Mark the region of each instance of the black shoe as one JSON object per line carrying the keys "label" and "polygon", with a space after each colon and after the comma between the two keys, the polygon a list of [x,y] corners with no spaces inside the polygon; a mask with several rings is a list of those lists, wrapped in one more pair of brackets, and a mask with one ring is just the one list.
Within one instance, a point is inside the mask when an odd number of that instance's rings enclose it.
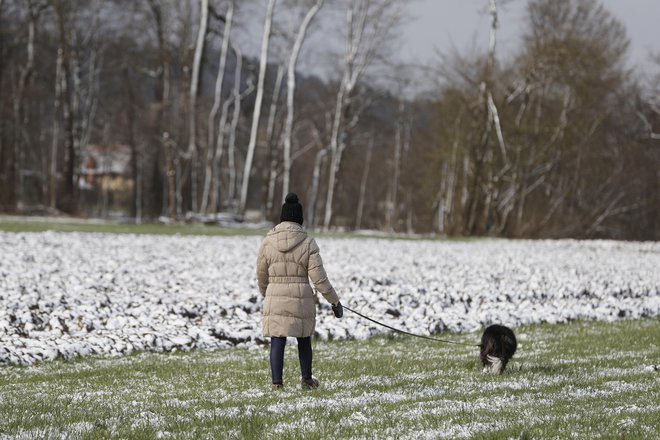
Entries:
{"label": "black shoe", "polygon": [[319,380],[315,378],[312,375],[312,377],[305,379],[303,378],[301,382],[301,386],[303,390],[311,390],[319,388],[320,384]]}

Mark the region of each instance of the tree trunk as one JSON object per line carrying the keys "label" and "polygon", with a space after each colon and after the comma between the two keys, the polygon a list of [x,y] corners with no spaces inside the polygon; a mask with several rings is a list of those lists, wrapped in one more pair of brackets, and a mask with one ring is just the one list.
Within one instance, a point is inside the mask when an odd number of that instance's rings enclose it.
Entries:
{"label": "tree trunk", "polygon": [[161,144],[163,148],[165,163],[165,170],[167,182],[167,201],[171,222],[176,223],[178,219],[177,212],[177,181],[176,183],[177,173],[176,166],[174,157],[176,149],[174,142],[171,140],[167,131],[163,130],[162,135]]}
{"label": "tree trunk", "polygon": [[237,57],[237,71],[238,79],[235,84],[234,91],[234,110],[230,130],[230,134],[228,142],[228,157],[229,179],[227,204],[235,206],[237,175],[237,171],[235,162],[236,140],[237,130],[240,119],[242,99],[248,96],[254,89],[254,85],[252,81],[248,80],[248,86],[241,94],[240,89],[241,77],[242,55],[238,47],[234,47]]}
{"label": "tree trunk", "polygon": [[368,143],[367,149],[363,172],[361,180],[360,187],[357,210],[356,217],[356,223],[355,227],[358,231],[362,226],[362,221],[368,177],[371,165],[372,157],[372,152],[374,144],[374,135],[373,130]]}
{"label": "tree trunk", "polygon": [[258,79],[257,92],[250,136],[242,180],[240,201],[238,210],[241,215],[244,215],[246,211],[249,186],[249,182],[256,145],[258,133],[258,129],[262,103],[264,90],[264,86],[271,30],[273,11],[276,0],[269,0],[267,7],[261,49],[259,75]]}
{"label": "tree trunk", "polygon": [[55,78],[55,91],[53,115],[52,137],[50,158],[49,177],[49,205],[51,209],[56,209],[57,205],[58,186],[57,169],[58,150],[60,126],[60,111],[62,95],[63,67],[63,51],[61,47],[57,51],[56,71]]}
{"label": "tree trunk", "polygon": [[218,202],[220,199],[220,193],[222,184],[221,167],[222,159],[224,155],[224,141],[227,130],[226,128],[229,109],[233,101],[227,100],[223,105],[221,115],[218,124],[218,135],[216,139],[214,148],[215,152],[213,156],[212,165],[212,169],[210,185],[209,205],[207,211],[210,212],[218,212],[219,207]]}
{"label": "tree trunk", "polygon": [[43,6],[33,4],[32,0],[23,0],[28,14],[28,33],[26,45],[26,59],[25,64],[19,68],[19,77],[13,104],[14,122],[12,153],[9,158],[7,170],[7,181],[10,182],[9,204],[15,206],[23,202],[23,168],[25,164],[25,151],[27,147],[23,141],[24,134],[30,132],[26,126],[25,103],[27,91],[31,84],[35,69],[35,42],[38,20]]}
{"label": "tree trunk", "polygon": [[321,168],[328,153],[328,149],[323,148],[316,154],[314,169],[313,168],[312,187],[310,193],[308,204],[308,211],[307,215],[309,228],[315,228],[315,220],[316,206],[317,202]]}
{"label": "tree trunk", "polygon": [[170,137],[167,126],[166,110],[170,96],[170,67],[168,59],[169,55],[166,46],[164,23],[163,15],[161,7],[157,0],[148,0],[154,20],[155,28],[157,38],[159,55],[159,71],[157,85],[157,94],[159,97],[159,107],[157,115],[157,124],[161,133],[159,141],[163,152],[164,160],[164,175],[166,179],[166,207],[169,212],[169,216],[172,222],[177,222],[176,199],[176,188],[173,143]]}
{"label": "tree trunk", "polygon": [[317,0],[315,4],[310,8],[301,24],[293,46],[292,52],[289,60],[287,76],[287,115],[285,128],[283,152],[283,175],[282,194],[285,195],[289,193],[290,187],[291,161],[291,151],[294,111],[294,102],[296,82],[295,70],[299,54],[307,32],[308,26],[323,5],[323,0]]}
{"label": "tree trunk", "polygon": [[[371,34],[367,42],[363,39],[368,16],[370,1],[349,2],[346,13],[347,36],[346,47],[346,62],[343,77],[337,94],[330,145],[331,163],[328,178],[328,186],[326,198],[323,228],[328,231],[333,214],[334,195],[338,174],[340,168],[343,152],[346,147],[346,128],[343,122],[351,117],[348,113],[352,93],[362,73],[370,61],[373,54],[374,42],[378,35],[377,29]],[[352,117],[357,118],[357,114]]]}
{"label": "tree trunk", "polygon": [[[80,120],[80,127],[79,146],[85,146],[89,144],[91,136],[95,123],[95,118],[98,107],[99,98],[102,57],[99,53],[103,53],[98,47],[94,46],[90,49],[88,64],[87,85],[87,92],[83,103],[83,108]],[[93,24],[94,29],[98,24],[95,17]],[[133,114],[136,112],[133,109]]]}
{"label": "tree trunk", "polygon": [[[328,231],[333,212],[334,192],[336,180],[344,144],[343,138],[342,121],[344,102],[344,98],[346,91],[348,78],[345,73],[344,79],[341,84],[337,95],[333,123],[330,145],[331,163],[329,171],[323,226]],[[340,141],[340,129],[342,132]]]}
{"label": "tree trunk", "polygon": [[266,143],[268,152],[267,154],[269,166],[264,168],[264,174],[268,182],[266,190],[266,200],[264,212],[264,217],[269,214],[273,208],[274,200],[274,190],[277,177],[279,141],[274,138],[275,126],[275,122],[284,75],[284,64],[279,64],[277,73],[269,111],[266,133]]}
{"label": "tree trunk", "polygon": [[123,70],[124,76],[124,84],[126,88],[127,98],[126,120],[128,137],[128,143],[131,149],[131,171],[133,182],[133,194],[132,213],[135,223],[139,224],[142,220],[142,172],[141,155],[139,151],[135,136],[135,126],[136,114],[135,116],[136,101],[129,69],[126,65]]}
{"label": "tree trunk", "polygon": [[197,116],[196,107],[199,81],[200,77],[200,68],[205,44],[205,40],[208,22],[208,0],[200,0],[200,22],[194,56],[192,70],[189,99],[189,132],[188,147],[186,155],[190,162],[191,184],[191,207],[193,212],[198,212],[197,169],[198,164],[197,155],[197,142],[196,138],[197,124]]}
{"label": "tree trunk", "polygon": [[[7,184],[6,186],[5,173],[6,171],[5,166],[0,165],[0,209],[4,208],[4,203],[6,194]],[[3,84],[4,68],[5,67],[4,62],[6,56],[5,49],[5,39],[0,38],[0,90]],[[5,164],[5,140],[1,133],[0,136],[0,164]],[[4,34],[3,22],[4,4],[5,0],[0,0],[0,35]],[[0,92],[0,109],[3,109],[5,104],[5,94]],[[0,129],[5,124],[0,121]]]}
{"label": "tree trunk", "polygon": [[[208,212],[208,208],[211,189],[216,177],[214,172],[216,168],[214,165],[216,156],[221,152],[222,146],[220,142],[220,151],[216,148],[215,141],[215,134],[214,130],[218,111],[220,107],[227,57],[233,17],[233,2],[230,2],[225,18],[223,37],[218,70],[215,87],[214,102],[208,118],[208,129],[207,152],[205,167],[205,174],[202,198],[201,212]],[[221,127],[218,133],[218,137],[222,136]],[[223,107],[223,115],[226,115],[225,107]],[[217,204],[215,204],[214,208],[217,208]],[[224,125],[221,121],[220,125]]]}
{"label": "tree trunk", "polygon": [[68,37],[68,23],[65,22],[65,7],[60,0],[56,4],[56,13],[58,21],[59,33],[59,44],[63,51],[62,76],[62,107],[63,117],[64,151],[65,157],[64,161],[63,192],[63,206],[66,212],[75,212],[76,188],[75,182],[76,166],[75,124],[75,116],[73,113],[73,92],[70,84],[73,74],[73,64],[71,50],[71,43]]}
{"label": "tree trunk", "polygon": [[394,225],[396,221],[395,217],[397,212],[399,179],[400,179],[401,157],[403,139],[402,126],[403,122],[401,120],[403,113],[404,107],[402,100],[399,104],[399,121],[397,121],[395,128],[395,135],[393,159],[393,168],[391,186],[390,197],[387,204],[386,229],[390,232],[394,231]]}
{"label": "tree trunk", "polygon": [[[412,119],[412,115],[408,114],[403,123],[403,143],[402,147],[403,151],[403,167],[410,179],[411,176],[410,163],[410,158],[412,154],[412,132],[413,126]],[[406,192],[406,198],[405,203],[407,208],[406,211],[407,214],[406,219],[406,230],[408,234],[414,233],[413,224],[414,212],[413,199],[413,195],[415,192],[411,186],[409,180],[407,180],[409,186]]]}

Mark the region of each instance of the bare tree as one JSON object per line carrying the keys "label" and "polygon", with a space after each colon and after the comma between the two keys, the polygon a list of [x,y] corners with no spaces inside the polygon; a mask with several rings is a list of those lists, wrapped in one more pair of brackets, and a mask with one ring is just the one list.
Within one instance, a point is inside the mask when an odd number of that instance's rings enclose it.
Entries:
{"label": "bare tree", "polygon": [[324,0],[317,0],[308,11],[301,24],[294,42],[288,64],[287,79],[287,115],[284,136],[283,163],[283,176],[282,195],[289,193],[291,167],[291,149],[294,114],[294,100],[296,84],[296,68],[298,57],[306,35],[307,31],[309,25],[323,5]]}
{"label": "bare tree", "polygon": [[280,141],[275,135],[275,124],[278,111],[285,70],[284,59],[278,66],[275,82],[272,93],[266,128],[266,138],[267,158],[269,163],[269,167],[264,167],[264,176],[267,176],[268,184],[266,190],[266,201],[263,215],[265,216],[271,212],[274,204],[275,190],[275,186],[278,175],[278,165],[279,161],[278,153]]}
{"label": "bare tree", "polygon": [[397,198],[398,194],[401,170],[401,160],[406,129],[404,120],[405,110],[405,104],[402,98],[399,101],[398,115],[395,127],[395,135],[392,165],[393,170],[387,202],[385,228],[389,231],[394,231],[394,226],[398,200]]}
{"label": "bare tree", "polygon": [[75,118],[71,88],[72,66],[73,64],[72,59],[74,56],[71,49],[72,43],[71,39],[72,33],[67,32],[69,26],[68,19],[68,11],[62,1],[59,0],[55,2],[55,8],[59,33],[59,46],[63,53],[62,74],[62,102],[64,138],[65,142],[64,148],[65,158],[64,187],[65,205],[67,210],[74,210],[76,194],[75,195],[76,187],[75,182],[77,154],[74,130],[75,130]]}
{"label": "bare tree", "polygon": [[316,208],[318,196],[321,173],[321,169],[328,155],[328,148],[321,148],[316,155],[313,170],[312,181],[312,185],[308,201],[308,206],[307,221],[310,228],[313,228],[316,224]]}
{"label": "bare tree", "polygon": [[[644,100],[645,104],[649,111],[649,116],[645,115],[645,113],[641,111],[637,112],[638,117],[641,119],[648,136],[651,140],[658,141],[660,140],[660,128],[656,127],[653,119],[660,119],[660,73],[656,73],[654,80],[650,85],[648,95]],[[660,67],[660,52],[653,57],[653,58],[657,67]]]}
{"label": "bare tree", "polygon": [[126,116],[127,136],[127,140],[131,150],[131,172],[133,180],[133,200],[132,213],[136,224],[142,223],[143,211],[143,157],[141,149],[138,144],[135,132],[136,114],[137,105],[133,81],[127,65],[123,65],[122,71],[127,98]]}
{"label": "bare tree", "polygon": [[57,203],[58,182],[57,175],[58,149],[60,127],[62,90],[63,72],[63,51],[60,46],[57,51],[56,65],[55,82],[54,87],[55,91],[53,109],[53,118],[52,133],[49,174],[49,207],[55,210]]}
{"label": "bare tree", "polygon": [[359,111],[355,109],[354,95],[359,81],[367,68],[373,61],[379,49],[393,30],[396,23],[400,18],[400,11],[394,7],[395,1],[385,0],[379,2],[370,0],[358,0],[349,2],[346,7],[346,49],[344,57],[345,64],[342,77],[336,97],[329,147],[330,161],[323,227],[328,230],[333,215],[334,199],[334,194],[343,153],[347,145],[348,128],[356,125],[360,116]]}
{"label": "bare tree", "polygon": [[[4,23],[5,13],[5,0],[0,0],[0,35],[4,36],[0,39],[0,60],[3,60],[0,63],[0,90],[2,90],[4,85],[5,61],[7,59],[6,50],[6,45],[4,35],[5,31]],[[4,202],[4,198],[7,185],[5,178],[6,166],[3,164],[0,168],[0,209],[2,209]],[[4,136],[0,135],[0,160],[4,164],[5,152],[5,140]],[[0,92],[0,112],[3,112],[5,105],[5,94]],[[0,122],[0,132],[4,132],[5,123],[3,119]]]}
{"label": "bare tree", "polygon": [[355,228],[359,230],[362,226],[362,222],[366,195],[367,184],[372,161],[375,134],[373,129],[369,137],[366,155],[360,184],[360,188],[357,208]]}
{"label": "bare tree", "polygon": [[[221,156],[222,152],[222,141],[217,147],[215,143],[216,139],[215,130],[216,119],[221,103],[221,98],[228,52],[230,40],[234,9],[233,1],[228,3],[228,8],[224,20],[224,27],[218,72],[216,78],[214,98],[214,102],[208,117],[208,130],[207,153],[205,167],[205,174],[202,198],[201,212],[207,212],[208,205],[211,187],[217,177],[214,172],[215,168],[213,165],[216,156]],[[222,137],[223,127],[221,122],[218,137]],[[223,121],[226,121],[226,112],[223,107]]]}
{"label": "bare tree", "polygon": [[27,92],[31,85],[35,72],[35,42],[40,15],[47,6],[45,2],[33,0],[23,0],[23,5],[26,11],[27,17],[26,59],[24,64],[19,67],[19,74],[13,99],[13,115],[14,119],[13,134],[13,146],[8,159],[5,170],[6,181],[9,185],[9,204],[22,203],[23,195],[23,167],[25,163],[26,139],[27,132],[25,125]]}
{"label": "bare tree", "polygon": [[157,114],[157,125],[160,132],[158,137],[164,154],[164,172],[167,190],[166,205],[172,222],[177,222],[176,197],[176,174],[174,161],[175,153],[175,144],[172,140],[169,132],[166,109],[170,100],[171,90],[170,58],[166,36],[168,32],[162,5],[159,0],[148,0],[151,14],[153,17],[158,49],[158,61],[157,82],[156,86],[158,99]]}
{"label": "bare tree", "polygon": [[248,148],[245,163],[242,179],[240,200],[238,210],[240,214],[244,214],[246,209],[250,178],[258,133],[259,122],[264,90],[264,84],[268,55],[268,49],[270,40],[273,12],[276,0],[269,0],[267,5],[261,49],[260,60],[259,75],[257,85],[257,92]]}
{"label": "bare tree", "polygon": [[[215,150],[211,163],[212,169],[210,183],[210,201],[208,207],[207,212],[217,212],[219,208],[218,202],[219,200],[221,185],[222,187],[221,165],[224,153],[224,142],[227,131],[227,123],[229,108],[232,104],[232,100],[227,99],[222,106],[221,116],[218,122],[218,135],[215,141],[215,145],[211,147]],[[236,66],[241,66],[238,62]]]}
{"label": "bare tree", "polygon": [[241,109],[241,102],[254,91],[255,86],[252,78],[247,78],[247,87],[242,93],[240,89],[241,81],[242,55],[238,47],[233,47],[237,57],[237,62],[236,69],[237,75],[235,80],[233,96],[234,100],[233,108],[233,112],[229,134],[228,145],[228,163],[229,179],[227,195],[227,205],[235,205],[237,176],[237,171],[235,158],[237,130],[240,119]]}
{"label": "bare tree", "polygon": [[198,195],[197,186],[198,182],[197,175],[197,142],[196,138],[197,126],[197,99],[200,74],[200,68],[202,60],[202,55],[204,51],[208,22],[209,5],[208,0],[200,0],[200,20],[192,68],[192,76],[190,85],[189,102],[189,128],[188,147],[185,157],[190,160],[191,176],[191,185],[192,211],[196,213],[198,204]]}
{"label": "bare tree", "polygon": [[[491,130],[495,130],[504,167],[500,170],[495,170],[495,165],[493,159],[494,154],[490,151],[485,151],[483,158],[486,163],[484,169],[488,176],[486,180],[486,192],[485,205],[482,211],[482,224],[487,224],[491,209],[491,205],[498,199],[499,179],[503,174],[507,172],[510,166],[507,155],[507,149],[500,120],[498,108],[493,97],[493,87],[496,65],[496,53],[497,31],[499,25],[497,0],[489,0],[490,28],[486,73],[480,86],[483,92],[487,110],[487,121],[482,137],[483,150],[491,149],[488,142]],[[471,220],[476,222],[476,216],[472,216]],[[511,209],[506,209],[507,216]],[[502,223],[506,223],[506,217]]]}

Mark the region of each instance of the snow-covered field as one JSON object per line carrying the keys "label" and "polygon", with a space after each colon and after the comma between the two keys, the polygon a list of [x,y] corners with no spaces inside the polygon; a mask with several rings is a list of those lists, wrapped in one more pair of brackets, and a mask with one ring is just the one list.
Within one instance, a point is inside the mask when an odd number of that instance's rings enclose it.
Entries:
{"label": "snow-covered field", "polygon": [[[28,364],[61,356],[67,359],[90,354],[125,354],[137,350],[168,351],[195,348],[223,348],[264,343],[261,333],[261,299],[256,286],[254,263],[261,238],[125,235],[68,233],[0,233],[0,362]],[[483,240],[465,242],[344,238],[317,238],[329,277],[346,305],[376,319],[412,332],[430,334],[442,331],[467,331],[495,322],[511,326],[541,322],[562,322],[573,319],[612,320],[627,317],[660,317],[660,243],[640,243],[605,241],[529,241]],[[318,338],[366,338],[389,330],[375,326],[348,312],[340,319],[335,319],[322,298],[317,320]]]}

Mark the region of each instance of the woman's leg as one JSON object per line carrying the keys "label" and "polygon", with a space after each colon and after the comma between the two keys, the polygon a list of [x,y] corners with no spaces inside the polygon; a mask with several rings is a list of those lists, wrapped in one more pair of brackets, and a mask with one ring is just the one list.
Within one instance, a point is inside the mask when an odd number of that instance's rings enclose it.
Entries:
{"label": "woman's leg", "polygon": [[286,337],[271,337],[270,359],[272,379],[272,384],[283,384],[283,372],[284,354],[286,342]]}
{"label": "woman's leg", "polygon": [[301,371],[301,375],[303,379],[308,379],[312,377],[312,352],[311,337],[307,337],[303,338],[297,338],[298,344],[298,352],[300,364]]}

